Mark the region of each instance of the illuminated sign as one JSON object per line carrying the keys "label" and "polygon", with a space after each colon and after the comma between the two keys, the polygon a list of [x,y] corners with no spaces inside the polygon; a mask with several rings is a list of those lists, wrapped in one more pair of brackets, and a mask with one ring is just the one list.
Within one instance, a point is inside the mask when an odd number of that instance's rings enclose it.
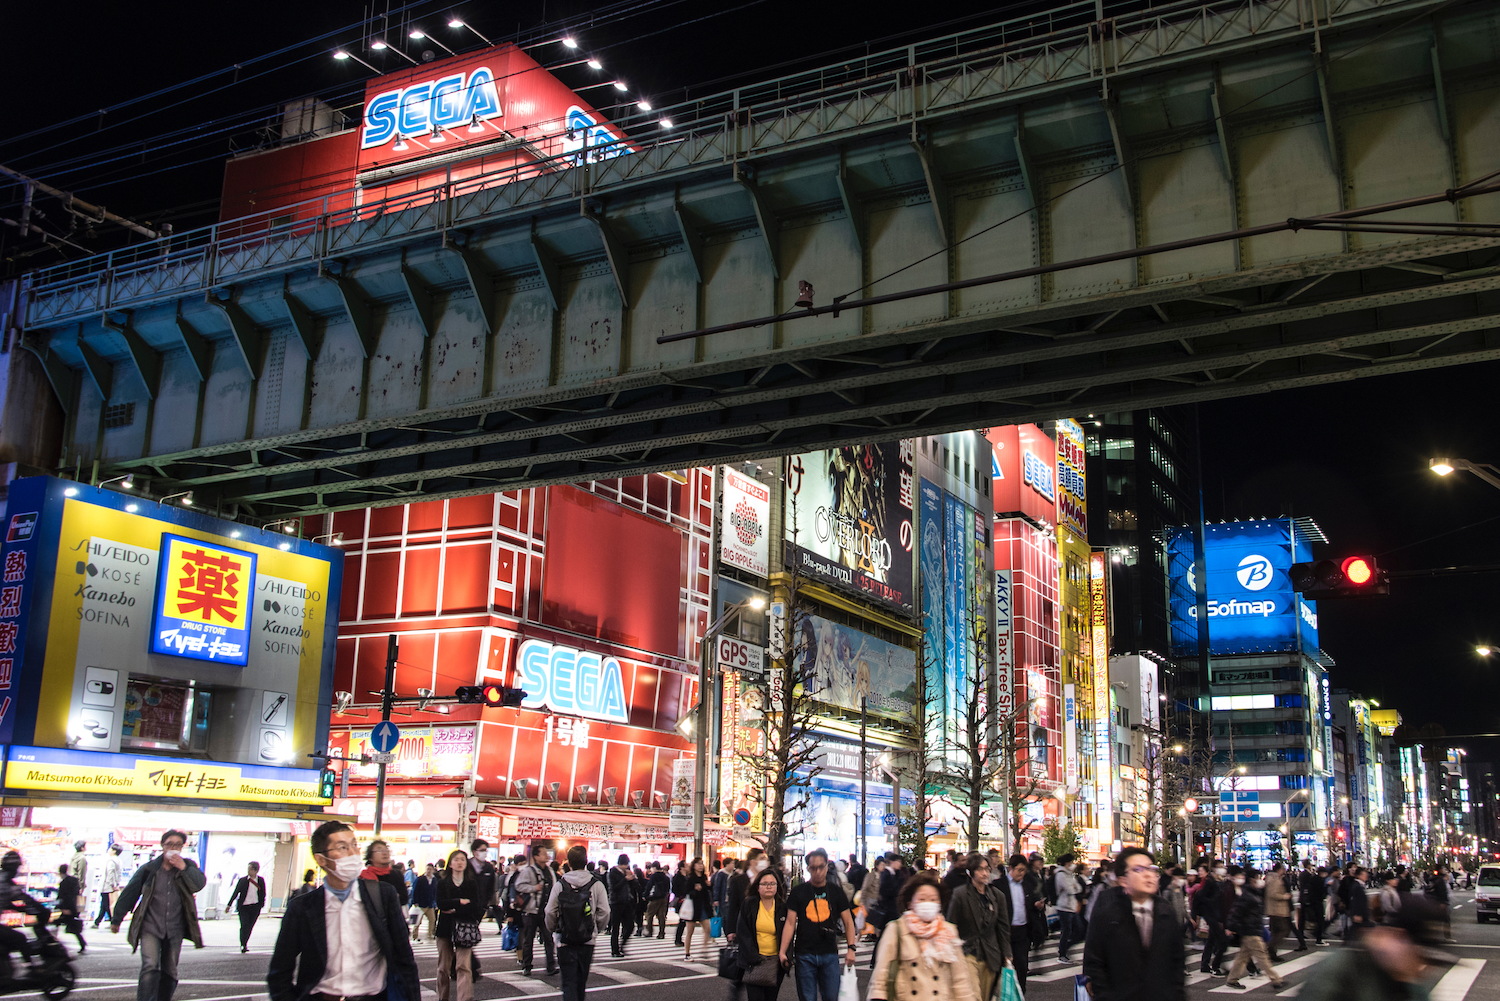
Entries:
{"label": "illuminated sign", "polygon": [[1049,501],[1055,501],[1056,495],[1052,469],[1032,452],[1028,450],[1023,453],[1023,474],[1025,483]]}
{"label": "illuminated sign", "polygon": [[[1213,654],[1258,653],[1318,649],[1316,604],[1302,600],[1292,589],[1289,574],[1292,563],[1311,561],[1310,542],[1300,534],[1291,518],[1205,525],[1204,545],[1208,568],[1205,581],[1210,650]],[[1197,568],[1194,558],[1194,537],[1191,528],[1172,529],[1168,539],[1174,650],[1180,654],[1196,655],[1199,610],[1197,604]]]}
{"label": "illuminated sign", "polygon": [[577,105],[567,108],[565,120],[565,131],[562,142],[563,151],[580,159],[600,160],[620,156],[629,151],[629,147],[607,127]]}
{"label": "illuminated sign", "polygon": [[787,458],[784,523],[787,558],[804,572],[902,607],[912,605],[913,494],[912,444],[910,440],[845,447],[792,455]]}
{"label": "illuminated sign", "polygon": [[367,149],[381,146],[397,137],[411,137],[433,132],[433,128],[446,129],[500,117],[503,113],[493,70],[481,65],[468,74],[461,72],[383,92],[368,101],[365,108],[361,147]]}
{"label": "illuminated sign", "polygon": [[3,782],[9,790],[88,792],[179,799],[330,805],[331,799],[320,796],[320,770],[231,764],[194,760],[41,747],[10,746]]}
{"label": "illuminated sign", "polygon": [[996,662],[995,712],[999,720],[1004,721],[1009,719],[1013,710],[1014,637],[1013,632],[1013,572],[1009,570],[995,570]]}
{"label": "illuminated sign", "polygon": [[520,706],[530,709],[549,708],[553,711],[612,722],[629,723],[629,714],[625,698],[621,665],[617,659],[595,653],[557,645],[538,639],[527,639],[521,645],[517,660],[520,684],[527,694]]}
{"label": "illuminated sign", "polygon": [[727,466],[723,468],[722,521],[720,556],[722,561],[762,577],[769,573],[769,534],[770,494],[768,486]]}
{"label": "illuminated sign", "polygon": [[255,554],[164,532],[152,628],[152,653],[241,666],[247,664],[250,641],[250,608],[257,558]]}
{"label": "illuminated sign", "polygon": [[1081,427],[1072,419],[1062,419],[1056,423],[1057,438],[1056,452],[1058,524],[1067,527],[1082,540],[1088,538],[1085,479],[1085,438]]}

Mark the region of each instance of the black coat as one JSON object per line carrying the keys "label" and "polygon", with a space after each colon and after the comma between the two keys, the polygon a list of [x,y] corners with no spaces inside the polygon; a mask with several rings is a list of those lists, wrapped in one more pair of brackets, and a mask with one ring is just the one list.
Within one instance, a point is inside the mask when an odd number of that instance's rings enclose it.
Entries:
{"label": "black coat", "polygon": [[737,871],[729,880],[726,890],[724,905],[721,914],[723,927],[726,933],[737,934],[738,924],[740,913],[744,907],[751,886],[749,873],[745,871]]}
{"label": "black coat", "polygon": [[[451,939],[455,920],[477,921],[485,916],[487,909],[481,894],[482,890],[478,880],[470,877],[455,887],[451,879],[451,870],[447,870],[437,881],[435,888],[436,907],[439,913],[435,933],[437,939]],[[461,898],[469,900],[467,904],[460,903]]]}
{"label": "black coat", "polygon": [[958,929],[958,934],[963,940],[963,951],[985,962],[992,971],[998,971],[1006,960],[1011,958],[1010,925],[1012,905],[1007,889],[991,885],[982,894],[970,880],[953,891],[946,918]]}
{"label": "black coat", "polygon": [[1094,1001],[1183,1001],[1185,997],[1185,954],[1182,928],[1170,903],[1158,896],[1153,898],[1151,943],[1149,949],[1143,946],[1128,894],[1116,886],[1101,893],[1088,924],[1083,961],[1083,973],[1090,978]]}
{"label": "black coat", "polygon": [[[248,893],[249,876],[240,877],[232,894],[225,906],[226,911],[232,909],[237,911],[247,906],[262,908],[266,905],[266,892],[264,878],[257,876],[255,880],[257,895],[257,903],[253,905],[246,905],[245,900]],[[237,908],[236,900],[240,901]]]}
{"label": "black coat", "polygon": [[[283,916],[267,974],[270,1001],[304,1001],[325,975],[327,956],[325,913],[327,888],[321,887],[290,899]],[[362,881],[361,890],[381,894],[379,909],[369,893],[362,892],[361,897],[374,941],[387,963],[388,977],[396,976],[407,999],[421,998],[419,979],[404,914],[393,888],[374,881]]]}
{"label": "black coat", "polygon": [[1222,924],[1224,919],[1221,895],[1223,886],[1217,879],[1211,878],[1204,882],[1195,893],[1192,900],[1192,909],[1195,916],[1213,924]]}
{"label": "black coat", "polygon": [[1263,891],[1250,886],[1248,882],[1240,888],[1240,892],[1226,922],[1226,929],[1241,936],[1261,936],[1263,924],[1264,902]]}
{"label": "black coat", "polygon": [[713,917],[710,877],[706,874],[702,876],[691,874],[684,879],[684,896],[693,901],[693,921],[706,921]]}
{"label": "black coat", "polygon": [[882,917],[887,921],[891,920],[899,915],[897,903],[900,891],[909,874],[904,867],[899,872],[892,868],[888,868],[881,874],[880,885],[880,909]]}
{"label": "black coat", "polygon": [[[755,900],[746,900],[738,911],[738,922],[736,928],[740,967],[747,969],[756,965],[759,960],[756,925],[760,910],[759,898]],[[789,909],[784,901],[776,901],[775,906],[775,933],[778,946],[778,953]]]}
{"label": "black coat", "polygon": [[1321,903],[1326,900],[1326,885],[1323,878],[1316,873],[1304,870],[1300,875],[1299,885],[1302,901],[1305,906],[1311,903]]}

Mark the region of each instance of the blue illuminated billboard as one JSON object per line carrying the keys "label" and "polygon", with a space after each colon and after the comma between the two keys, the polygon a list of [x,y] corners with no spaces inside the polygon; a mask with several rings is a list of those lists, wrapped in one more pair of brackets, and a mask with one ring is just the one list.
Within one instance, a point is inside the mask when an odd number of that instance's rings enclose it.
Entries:
{"label": "blue illuminated billboard", "polygon": [[[1210,652],[1219,655],[1303,651],[1314,654],[1318,648],[1316,603],[1304,600],[1292,589],[1289,574],[1292,563],[1312,561],[1310,541],[1291,519],[1273,519],[1205,525],[1207,612]],[[1194,534],[1191,528],[1170,529],[1168,541],[1169,582],[1174,655],[1193,656],[1197,653],[1197,568],[1194,556]]]}

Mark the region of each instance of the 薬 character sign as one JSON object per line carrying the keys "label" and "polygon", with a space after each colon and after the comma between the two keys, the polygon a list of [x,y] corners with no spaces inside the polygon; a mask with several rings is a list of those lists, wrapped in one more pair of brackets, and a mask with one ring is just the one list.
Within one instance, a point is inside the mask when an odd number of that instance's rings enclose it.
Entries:
{"label": "\u85ac character sign", "polygon": [[251,600],[257,558],[255,554],[181,536],[164,533],[152,631],[152,653],[241,666],[248,662]]}

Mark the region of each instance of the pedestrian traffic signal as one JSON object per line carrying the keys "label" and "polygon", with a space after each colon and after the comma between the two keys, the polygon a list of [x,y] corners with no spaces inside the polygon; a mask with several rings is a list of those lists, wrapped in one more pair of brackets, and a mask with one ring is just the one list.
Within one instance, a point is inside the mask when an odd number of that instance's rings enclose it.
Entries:
{"label": "pedestrian traffic signal", "polygon": [[1293,590],[1301,593],[1308,600],[1325,600],[1343,598],[1358,598],[1389,594],[1389,575],[1379,568],[1374,557],[1366,555],[1353,555],[1338,560],[1327,559],[1306,563],[1293,564],[1290,573]]}
{"label": "pedestrian traffic signal", "polygon": [[454,695],[460,704],[481,704],[487,707],[519,707],[526,696],[526,691],[495,685],[458,687]]}
{"label": "pedestrian traffic signal", "polygon": [[319,798],[332,799],[335,793],[337,773],[332,769],[326,768],[320,773]]}

